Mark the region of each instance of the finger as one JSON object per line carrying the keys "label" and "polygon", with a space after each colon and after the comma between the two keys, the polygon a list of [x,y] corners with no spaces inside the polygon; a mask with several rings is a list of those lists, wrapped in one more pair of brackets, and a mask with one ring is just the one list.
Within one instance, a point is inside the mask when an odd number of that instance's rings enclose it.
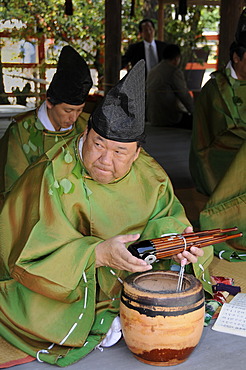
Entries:
{"label": "finger", "polygon": [[190,249],[190,253],[191,253],[199,257],[203,256],[204,254],[204,250],[202,248],[192,247]]}
{"label": "finger", "polygon": [[187,226],[189,227],[186,227],[183,233],[192,233],[193,231],[193,227],[191,226]]}
{"label": "finger", "polygon": [[187,259],[189,263],[196,263],[197,261],[197,256],[192,254],[193,253],[187,252],[189,251],[185,251],[181,254],[183,254],[183,258],[186,258]]}
{"label": "finger", "polygon": [[143,272],[148,271],[152,269],[152,265],[148,265],[148,264],[145,266],[135,266],[135,265],[131,267],[130,268],[128,271],[133,272]]}
{"label": "finger", "polygon": [[173,257],[172,258],[175,262],[180,263],[183,258],[183,257],[182,253],[180,253],[176,255],[171,256]]}
{"label": "finger", "polygon": [[149,266],[147,262],[146,261],[141,259],[134,256],[126,249],[125,249],[121,256],[127,266],[128,265],[135,266],[141,268]]}
{"label": "finger", "polygon": [[[136,272],[147,271],[152,269],[152,266],[146,263],[147,264],[130,263],[124,260],[117,260],[119,261],[114,261],[111,265],[111,267],[122,270],[125,270],[131,272]],[[143,262],[145,262],[144,260]]]}
{"label": "finger", "polygon": [[152,269],[152,265],[150,265],[146,263],[146,265],[133,264],[129,263],[128,263],[125,268],[125,270],[132,272],[141,272],[148,271]]}
{"label": "finger", "polygon": [[148,264],[143,260],[139,259],[135,257],[125,248],[123,244],[116,244],[113,253],[110,254],[110,257],[107,264],[108,266],[122,270],[128,270],[132,265],[141,266],[145,266]]}

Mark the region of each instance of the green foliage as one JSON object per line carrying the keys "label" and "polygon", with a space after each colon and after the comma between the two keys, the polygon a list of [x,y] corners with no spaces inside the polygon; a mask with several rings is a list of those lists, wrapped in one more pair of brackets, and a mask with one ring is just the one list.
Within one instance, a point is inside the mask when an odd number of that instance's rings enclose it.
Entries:
{"label": "green foliage", "polygon": [[193,51],[198,47],[203,48],[205,52],[208,50],[206,39],[203,35],[205,30],[217,30],[219,18],[219,12],[218,8],[212,7],[196,6],[192,6],[187,8],[187,14],[184,19],[173,19],[173,13],[170,8],[168,13],[169,17],[165,19],[165,31],[164,29],[165,40],[169,43],[173,43],[177,44],[181,47],[182,53],[182,62],[181,67],[185,67],[186,63],[190,61],[194,61],[201,62]]}
{"label": "green foliage", "polygon": [[[73,16],[65,15],[65,0],[8,0],[1,3],[0,8],[2,21],[6,20],[10,21],[14,19],[20,20],[27,26],[20,29],[13,29],[12,34],[13,40],[29,39],[34,37],[38,39],[44,36],[48,39],[53,38],[56,46],[68,43],[76,49],[85,59],[91,65],[99,71],[99,77],[103,75],[102,57],[104,52],[104,28],[105,6],[105,0],[73,0]],[[131,1],[127,0],[122,0],[122,38],[136,40],[138,32],[137,28],[138,20],[141,16],[142,5],[143,1],[137,0],[135,16],[131,18]],[[51,50],[49,62],[57,62],[57,54]]]}
{"label": "green foliage", "polygon": [[65,15],[65,0],[32,0],[28,1],[20,0],[9,0],[4,8],[2,19],[9,20],[15,19],[20,20],[28,26],[18,30],[13,30],[12,35],[14,39],[27,39],[31,37],[41,38],[44,34],[46,38],[53,38],[56,44],[66,42],[73,46],[86,58],[88,62],[93,62],[97,48],[103,43],[103,27],[102,25],[104,17],[104,0],[91,1],[73,0],[73,6],[74,12],[72,16]]}
{"label": "green foliage", "polygon": [[[5,0],[0,2],[1,21],[19,19],[27,26],[20,29],[13,29],[12,34],[13,39],[19,40],[34,37],[38,38],[45,37],[54,39],[56,45],[60,45],[68,43],[80,52],[86,60],[89,63],[97,69],[99,73],[99,78],[103,73],[102,58],[104,47],[104,22],[105,0],[73,0],[73,16],[65,15],[65,0]],[[209,25],[210,29],[218,18],[218,14],[214,11],[215,7],[207,7],[207,11],[204,7],[189,7],[187,16],[185,22],[172,19],[172,14],[165,22],[165,41],[177,43],[182,46],[184,61],[188,52],[199,42],[204,41],[201,37],[202,31]],[[131,13],[131,0],[122,0],[122,54],[130,42],[136,42],[138,37],[138,23],[145,15],[147,0],[135,0],[135,13]],[[56,61],[58,56],[51,53],[51,60]]]}

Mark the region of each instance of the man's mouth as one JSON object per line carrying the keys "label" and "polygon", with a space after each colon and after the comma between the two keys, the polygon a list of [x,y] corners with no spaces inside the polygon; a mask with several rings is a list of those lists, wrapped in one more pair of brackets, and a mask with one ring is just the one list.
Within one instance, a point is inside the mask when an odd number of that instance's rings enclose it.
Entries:
{"label": "man's mouth", "polygon": [[101,167],[97,167],[95,168],[101,172],[110,172],[110,169]]}

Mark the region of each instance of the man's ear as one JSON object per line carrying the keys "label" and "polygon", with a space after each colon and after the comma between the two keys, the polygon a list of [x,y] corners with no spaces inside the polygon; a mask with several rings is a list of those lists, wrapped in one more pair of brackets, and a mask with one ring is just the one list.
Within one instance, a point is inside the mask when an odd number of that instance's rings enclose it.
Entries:
{"label": "man's ear", "polygon": [[88,133],[88,125],[87,125],[83,133],[84,140],[85,138],[86,140]]}
{"label": "man's ear", "polygon": [[134,161],[137,159],[140,153],[141,147],[138,147],[134,157]]}
{"label": "man's ear", "polygon": [[54,106],[53,105],[50,101],[49,98],[46,98],[46,105],[48,109],[50,109]]}
{"label": "man's ear", "polygon": [[236,55],[238,54],[234,52],[233,55],[233,61],[236,65],[240,60],[240,59],[238,55]]}

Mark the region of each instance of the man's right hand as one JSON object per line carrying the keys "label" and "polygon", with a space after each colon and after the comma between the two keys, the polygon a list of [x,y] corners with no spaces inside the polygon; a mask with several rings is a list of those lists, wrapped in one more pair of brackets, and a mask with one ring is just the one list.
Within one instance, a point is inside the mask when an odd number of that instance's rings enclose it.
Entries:
{"label": "man's right hand", "polygon": [[147,271],[152,269],[152,266],[147,264],[147,262],[134,256],[129,252],[125,246],[125,244],[131,242],[135,242],[140,236],[140,234],[131,234],[129,235],[120,235],[109,239],[97,245],[95,250],[96,254],[96,267],[107,266],[121,270],[125,270],[131,272],[142,272]]}

